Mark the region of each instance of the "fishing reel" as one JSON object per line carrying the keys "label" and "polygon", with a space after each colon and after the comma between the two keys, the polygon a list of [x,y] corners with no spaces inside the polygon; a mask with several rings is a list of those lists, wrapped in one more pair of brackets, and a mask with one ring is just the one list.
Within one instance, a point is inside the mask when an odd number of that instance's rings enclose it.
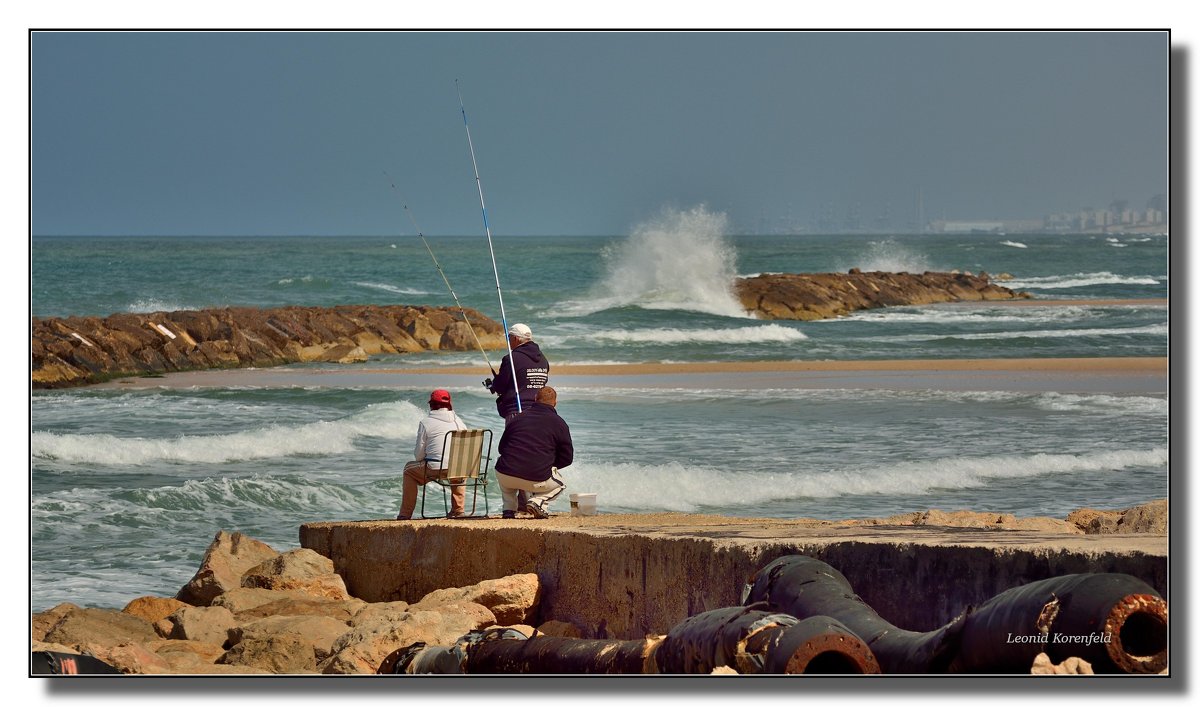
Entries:
{"label": "fishing reel", "polygon": [[490,391],[493,383],[493,378],[487,378],[482,381],[483,388],[484,387]]}

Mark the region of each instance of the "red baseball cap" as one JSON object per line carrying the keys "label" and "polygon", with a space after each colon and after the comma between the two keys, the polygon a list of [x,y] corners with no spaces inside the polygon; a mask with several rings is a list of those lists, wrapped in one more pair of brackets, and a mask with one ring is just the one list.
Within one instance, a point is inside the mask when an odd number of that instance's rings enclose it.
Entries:
{"label": "red baseball cap", "polygon": [[430,396],[430,402],[447,403],[447,404],[451,403],[451,395],[447,390],[441,389],[437,389],[432,392]]}

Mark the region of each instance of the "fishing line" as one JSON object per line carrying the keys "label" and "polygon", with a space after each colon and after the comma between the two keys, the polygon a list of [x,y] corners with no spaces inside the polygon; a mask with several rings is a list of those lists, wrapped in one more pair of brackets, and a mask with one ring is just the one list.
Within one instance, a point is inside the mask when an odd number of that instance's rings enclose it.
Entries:
{"label": "fishing line", "polygon": [[511,341],[507,334],[509,330],[507,322],[490,229],[487,218],[482,187],[466,115],[461,90],[456,78],[455,83],[460,103],[460,108],[468,141],[481,206],[482,216],[489,247],[493,268],[502,321],[506,336],[506,346],[508,353],[513,381],[518,413],[522,412],[519,383],[517,379],[515,362],[513,360]]}
{"label": "fishing line", "polygon": [[389,174],[384,170],[384,174],[388,179],[391,186],[401,201],[405,212],[429,253],[438,272],[459,309],[464,321],[468,326],[493,376],[497,375],[495,370],[476,332],[442,268],[423,233],[417,224],[409,208]]}

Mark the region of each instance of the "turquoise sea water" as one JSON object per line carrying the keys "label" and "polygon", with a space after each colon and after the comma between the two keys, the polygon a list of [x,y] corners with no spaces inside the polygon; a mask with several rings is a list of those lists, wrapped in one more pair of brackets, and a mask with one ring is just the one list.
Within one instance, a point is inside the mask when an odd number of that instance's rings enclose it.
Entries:
{"label": "turquoise sea water", "polygon": [[[648,222],[622,237],[496,237],[495,244],[508,320],[528,323],[553,364],[668,361],[1166,356],[1169,336],[1167,307],[1088,305],[1089,298],[1166,298],[1169,284],[1169,241],[1166,237],[1085,235],[727,236],[720,215],[694,212]],[[867,517],[931,508],[962,508],[1057,516],[1079,507],[1120,507],[1167,495],[1169,398],[1160,392],[957,389],[794,389],[696,377],[680,387],[613,387],[598,381],[560,388],[560,410],[576,437],[576,462],[564,473],[571,489],[598,492],[603,511],[677,511],[775,517]],[[282,549],[298,545],[297,526],[307,521],[394,517],[400,496],[399,469],[408,456],[428,391],[390,379],[386,385],[322,385],[36,391],[31,396],[31,520],[33,609],[64,602],[117,607],[142,594],[171,595],[190,577],[216,530],[240,530]],[[453,303],[420,240],[413,235],[365,238],[34,238],[32,245],[32,315],[38,317],[242,306]],[[1013,275],[1010,286],[1047,298],[1081,302],[1051,307],[945,306],[892,308],[825,322],[762,322],[738,313],[724,285],[734,276],[770,272],[841,271],[855,266],[867,270],[982,270]],[[429,239],[462,303],[500,319],[486,239],[474,236]],[[477,385],[452,387],[458,412],[473,424],[501,429],[490,395]],[[484,365],[477,352],[381,357],[361,368]]]}

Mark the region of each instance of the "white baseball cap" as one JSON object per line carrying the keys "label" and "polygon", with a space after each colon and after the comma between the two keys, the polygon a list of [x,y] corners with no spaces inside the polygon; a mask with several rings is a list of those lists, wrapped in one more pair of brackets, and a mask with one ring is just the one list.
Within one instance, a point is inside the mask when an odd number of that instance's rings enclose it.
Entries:
{"label": "white baseball cap", "polygon": [[532,333],[530,329],[527,325],[520,323],[516,323],[510,327],[508,333],[511,335],[523,340],[532,340]]}

